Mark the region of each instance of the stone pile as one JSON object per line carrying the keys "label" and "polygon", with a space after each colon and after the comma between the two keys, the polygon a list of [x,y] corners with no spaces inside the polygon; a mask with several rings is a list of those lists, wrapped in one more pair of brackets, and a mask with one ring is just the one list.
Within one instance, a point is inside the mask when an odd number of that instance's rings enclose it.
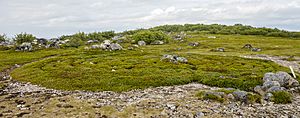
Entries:
{"label": "stone pile", "polygon": [[160,59],[163,61],[168,61],[174,63],[179,63],[177,62],[183,63],[187,63],[188,61],[186,58],[177,56],[178,55],[171,55],[165,54],[167,55],[162,55],[164,56]]}
{"label": "stone pile", "polygon": [[263,78],[263,82],[264,82],[262,86],[259,86],[261,85],[255,87],[254,90],[256,92],[263,96],[265,96],[266,100],[269,100],[270,96],[272,96],[272,92],[283,91],[285,91],[291,88],[297,87],[299,86],[299,82],[287,73],[281,71],[276,73],[272,73],[270,72],[265,74]]}

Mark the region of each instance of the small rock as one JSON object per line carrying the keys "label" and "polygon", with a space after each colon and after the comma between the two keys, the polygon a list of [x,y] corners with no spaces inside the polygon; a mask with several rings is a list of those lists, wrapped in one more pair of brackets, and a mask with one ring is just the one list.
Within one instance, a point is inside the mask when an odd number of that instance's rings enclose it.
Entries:
{"label": "small rock", "polygon": [[153,45],[163,45],[165,43],[162,41],[157,40],[151,43]]}
{"label": "small rock", "polygon": [[196,47],[200,45],[201,44],[197,42],[193,42],[188,44],[190,46]]}
{"label": "small rock", "polygon": [[272,101],[273,94],[271,93],[266,93],[264,97],[264,99],[268,101]]}
{"label": "small rock", "polygon": [[244,102],[247,102],[248,99],[247,98],[248,93],[244,91],[235,91],[231,94],[233,94],[236,100]]}
{"label": "small rock", "polygon": [[177,106],[173,104],[167,104],[166,107],[171,110],[174,111],[176,110]]}
{"label": "small rock", "polygon": [[146,42],[144,41],[138,41],[138,45],[141,46],[145,46],[146,44]]}
{"label": "small rock", "polygon": [[205,116],[206,115],[202,112],[197,112],[194,117],[195,118],[201,118]]}

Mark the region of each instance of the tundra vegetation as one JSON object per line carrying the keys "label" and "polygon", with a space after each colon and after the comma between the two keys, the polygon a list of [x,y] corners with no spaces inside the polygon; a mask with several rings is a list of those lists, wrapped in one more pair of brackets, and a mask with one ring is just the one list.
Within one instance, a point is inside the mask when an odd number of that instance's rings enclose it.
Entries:
{"label": "tundra vegetation", "polygon": [[[2,71],[16,64],[25,65],[14,70],[11,74],[14,79],[23,82],[29,82],[49,88],[64,90],[112,91],[120,92],[151,87],[179,85],[195,82],[201,83],[207,85],[228,88],[233,88],[252,92],[255,86],[263,84],[262,79],[265,73],[270,72],[284,71],[289,72],[289,69],[270,61],[254,59],[246,59],[239,56],[246,55],[255,55],[259,54],[291,56],[300,57],[300,36],[299,32],[290,32],[277,29],[265,28],[257,28],[238,24],[231,26],[219,25],[187,24],[185,25],[170,25],[160,26],[148,29],[141,29],[116,33],[112,31],[87,33],[81,32],[71,35],[60,36],[57,40],[66,41],[58,49],[52,48],[38,48],[32,51],[26,52],[16,52],[14,48],[4,49],[0,50],[0,70]],[[97,45],[106,40],[110,40],[123,46],[123,50],[115,51],[110,51],[88,48],[94,44],[85,43],[89,41]],[[37,38],[31,34],[22,33],[16,35],[14,39],[16,46],[26,42],[31,42]],[[171,63],[167,61],[162,61],[161,57],[167,54],[177,55],[187,59],[187,63]],[[259,47],[263,51],[257,52],[246,49],[242,49],[244,45],[249,43],[256,47]],[[203,98],[207,99],[211,98],[223,102],[225,99],[210,95]],[[185,32],[184,38],[178,40],[174,40],[175,35],[180,35]],[[290,96],[284,93],[276,92],[273,96]],[[148,45],[142,46],[136,45],[138,41],[144,41]],[[277,103],[285,103],[290,101],[283,101],[279,98],[274,100]],[[156,41],[161,41],[164,45],[150,45]],[[223,48],[227,51],[211,51],[211,49]],[[253,101],[257,101],[257,95],[249,96]],[[0,35],[0,42],[4,39],[5,35]],[[197,42],[197,46],[191,45],[191,42]],[[225,91],[226,95],[232,91]],[[197,95],[201,96],[201,92]]]}

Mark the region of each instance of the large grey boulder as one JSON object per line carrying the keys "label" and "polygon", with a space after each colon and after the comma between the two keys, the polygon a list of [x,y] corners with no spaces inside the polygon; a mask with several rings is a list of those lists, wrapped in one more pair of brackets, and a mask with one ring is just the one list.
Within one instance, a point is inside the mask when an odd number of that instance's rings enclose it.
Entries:
{"label": "large grey boulder", "polygon": [[123,49],[122,46],[117,43],[113,43],[110,45],[110,49],[113,51],[118,50],[122,50]]}
{"label": "large grey boulder", "polygon": [[276,86],[280,87],[280,83],[277,81],[267,81],[263,83],[263,87],[261,87],[265,90],[266,90],[274,86]]}
{"label": "large grey boulder", "polygon": [[146,44],[146,42],[144,41],[138,41],[138,45],[141,46],[145,46]]}
{"label": "large grey boulder", "polygon": [[279,82],[280,86],[285,87],[295,87],[299,86],[299,82],[287,73],[285,72],[279,71],[281,72],[273,73],[266,73],[264,76],[263,81],[266,82],[271,81],[275,81]]}

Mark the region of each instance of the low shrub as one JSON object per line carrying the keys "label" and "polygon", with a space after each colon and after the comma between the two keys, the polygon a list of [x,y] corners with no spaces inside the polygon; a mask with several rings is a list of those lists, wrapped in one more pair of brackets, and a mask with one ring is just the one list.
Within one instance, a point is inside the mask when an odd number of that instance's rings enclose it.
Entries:
{"label": "low shrub", "polygon": [[36,37],[34,35],[25,33],[22,33],[15,35],[14,41],[18,44],[23,44],[21,43],[29,42],[29,43],[36,39]]}
{"label": "low shrub", "polygon": [[152,42],[157,41],[157,40],[162,41],[166,43],[168,43],[170,39],[170,37],[162,32],[158,31],[154,31],[144,30],[146,31],[141,31],[137,33],[132,36],[132,39],[136,41],[135,42],[141,41],[145,41],[147,44],[151,44]]}

